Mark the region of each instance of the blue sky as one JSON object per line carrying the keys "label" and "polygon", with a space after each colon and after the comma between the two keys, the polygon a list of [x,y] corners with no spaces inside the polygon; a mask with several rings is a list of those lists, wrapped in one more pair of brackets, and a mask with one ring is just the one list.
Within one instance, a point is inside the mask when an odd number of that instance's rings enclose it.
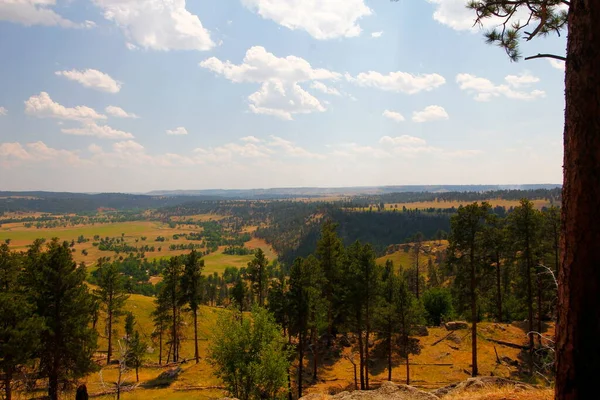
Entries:
{"label": "blue sky", "polygon": [[[193,0],[0,0],[0,190],[109,191],[141,192],[158,189],[249,188],[315,186],[356,186],[422,184],[489,184],[560,183],[562,179],[562,141],[564,98],[564,65],[543,59],[510,63],[502,49],[484,44],[481,29],[472,27],[473,15],[464,8],[465,0]],[[529,42],[522,48],[525,55],[549,52],[564,54],[565,38],[550,37]]]}

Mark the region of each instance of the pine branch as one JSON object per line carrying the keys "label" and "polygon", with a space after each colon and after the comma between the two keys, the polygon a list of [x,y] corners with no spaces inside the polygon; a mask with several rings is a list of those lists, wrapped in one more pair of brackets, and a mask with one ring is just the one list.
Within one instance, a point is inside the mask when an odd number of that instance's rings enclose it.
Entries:
{"label": "pine branch", "polygon": [[528,60],[540,58],[551,58],[559,60],[565,61],[568,59],[565,57],[552,54],[537,54],[537,55],[524,58],[526,59],[524,60]]}

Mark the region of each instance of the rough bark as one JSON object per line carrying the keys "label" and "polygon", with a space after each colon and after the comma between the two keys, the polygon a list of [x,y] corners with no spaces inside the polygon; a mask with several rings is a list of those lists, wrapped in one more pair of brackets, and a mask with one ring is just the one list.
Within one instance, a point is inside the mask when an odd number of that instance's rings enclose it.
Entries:
{"label": "rough bark", "polygon": [[497,303],[497,320],[498,322],[502,322],[502,301],[501,278],[501,272],[500,257],[498,253],[496,253],[496,269]]}
{"label": "rough bark", "polygon": [[4,379],[5,399],[6,400],[11,400],[12,398],[12,388],[11,384],[12,378],[12,372],[8,371],[5,371]]}
{"label": "rough bark", "polygon": [[297,381],[298,389],[298,398],[302,398],[302,384],[303,366],[304,350],[304,346],[303,333],[302,333],[298,336],[300,336],[299,341],[299,354],[298,375],[298,383]]}
{"label": "rough bark", "polygon": [[[477,309],[476,286],[476,273],[474,255],[474,246],[471,246],[470,257],[471,277],[470,282],[471,306],[472,332],[472,376],[474,377],[478,375],[477,354]],[[472,242],[474,244],[474,238]]]}
{"label": "rough bark", "polygon": [[388,322],[387,342],[388,362],[388,381],[392,381],[392,343],[391,322]]}
{"label": "rough bark", "polygon": [[359,328],[357,331],[359,350],[359,356],[360,362],[359,366],[360,372],[360,382],[361,390],[365,390],[365,386],[364,365],[364,355],[363,340],[362,333]]}
{"label": "rough bark", "polygon": [[566,70],[566,108],[565,113],[563,202],[561,219],[562,231],[557,340],[556,349],[557,363],[556,400],[572,400],[589,398],[589,394],[597,391],[597,378],[600,374],[600,266],[600,253],[597,248],[600,238],[600,208],[598,204],[600,193],[600,78],[598,71],[600,59],[600,2],[596,0],[572,0],[570,4]]}
{"label": "rough bark", "polygon": [[107,309],[108,311],[108,339],[107,360],[107,365],[109,365],[111,361],[112,351],[112,324],[113,320],[112,303],[112,295],[110,295]]}
{"label": "rough bark", "polygon": [[198,340],[197,319],[197,309],[194,309],[193,312],[194,333],[195,356],[195,360],[197,365],[199,362],[199,357]]}
{"label": "rough bark", "polygon": [[409,354],[407,351],[406,356],[406,384],[409,385],[410,385],[410,375],[409,358]]}

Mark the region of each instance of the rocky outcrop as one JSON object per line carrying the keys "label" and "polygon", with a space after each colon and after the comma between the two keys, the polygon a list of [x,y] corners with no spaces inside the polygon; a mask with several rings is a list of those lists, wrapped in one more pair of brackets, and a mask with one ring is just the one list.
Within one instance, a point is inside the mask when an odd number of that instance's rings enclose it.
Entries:
{"label": "rocky outcrop", "polygon": [[322,394],[311,394],[303,397],[299,400],[321,400],[325,399],[340,400],[352,400],[356,399],[367,400],[437,400],[440,398],[430,393],[425,392],[411,386],[405,385],[398,385],[391,382],[384,382],[377,390],[364,391],[342,392],[332,396],[325,396]]}
{"label": "rocky outcrop", "polygon": [[465,329],[468,329],[469,326],[467,322],[463,321],[451,321],[453,322],[449,322],[445,323],[445,328],[450,331]]}
{"label": "rocky outcrop", "polygon": [[483,377],[479,377],[471,378],[465,381],[457,383],[444,387],[443,387],[431,392],[439,398],[442,398],[448,394],[452,394],[477,390],[488,387],[502,387],[511,386],[523,390],[531,390],[533,387],[524,383],[499,377],[487,376]]}

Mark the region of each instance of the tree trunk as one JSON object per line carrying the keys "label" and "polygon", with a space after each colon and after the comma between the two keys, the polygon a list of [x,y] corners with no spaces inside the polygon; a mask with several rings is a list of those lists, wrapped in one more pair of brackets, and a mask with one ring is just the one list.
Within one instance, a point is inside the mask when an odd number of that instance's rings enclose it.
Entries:
{"label": "tree trunk", "polygon": [[299,339],[299,354],[298,375],[298,383],[297,381],[298,389],[298,398],[302,398],[302,383],[303,369],[304,347],[303,333],[301,333]]}
{"label": "tree trunk", "polygon": [[[410,376],[409,357],[409,353],[407,348],[406,355],[406,384],[409,385],[410,385]],[[408,341],[408,338],[407,339]]]}
{"label": "tree trunk", "polygon": [[476,286],[476,275],[474,257],[474,249],[472,245],[470,253],[471,279],[470,281],[471,301],[472,337],[472,376],[474,377],[478,375],[477,354],[477,309]]}
{"label": "tree trunk", "polygon": [[368,320],[368,304],[367,307],[367,322],[365,338],[365,360],[364,364],[365,372],[365,384],[366,390],[369,390],[369,338],[370,328]]}
{"label": "tree trunk", "polygon": [[111,360],[112,352],[112,313],[113,312],[109,311],[108,316],[108,339],[107,360],[107,365],[109,365]]}
{"label": "tree trunk", "polygon": [[197,325],[197,309],[194,309],[193,312],[194,332],[195,357],[196,363],[197,365],[199,362],[198,338]]}
{"label": "tree trunk", "polygon": [[364,364],[364,354],[363,341],[362,332],[359,330],[357,330],[358,339],[359,351],[359,360],[360,380],[360,384],[361,390],[365,390]]}
{"label": "tree trunk", "polygon": [[[534,372],[533,367],[534,337],[532,333],[534,329],[534,324],[533,320],[534,316],[533,307],[533,293],[531,273],[529,254],[527,257],[527,278],[528,312],[528,327],[529,349],[529,372],[532,376]],[[529,251],[527,248],[527,254]],[[529,246],[529,244],[526,245]]]}
{"label": "tree trunk", "polygon": [[416,252],[416,297],[418,300],[420,296],[419,289],[419,283],[420,279],[419,274],[419,249],[417,249]]}
{"label": "tree trunk", "polygon": [[392,342],[391,323],[388,323],[387,341],[388,359],[388,381],[392,381]]}
{"label": "tree trunk", "polygon": [[50,400],[58,400],[58,377],[55,371],[53,371],[49,374],[48,379],[48,396]]}
{"label": "tree trunk", "polygon": [[10,371],[6,371],[5,374],[4,379],[5,399],[6,400],[12,400],[12,388],[11,384],[12,380],[12,372]]}
{"label": "tree trunk", "polygon": [[163,342],[162,338],[163,330],[162,326],[161,325],[159,332],[159,365],[162,365],[162,348]]}
{"label": "tree trunk", "polygon": [[313,359],[313,381],[317,382],[316,381],[318,377],[317,375],[318,371],[317,366],[318,368],[318,347],[317,349],[318,341],[318,334],[315,327],[312,329],[312,333],[313,341],[312,339]]}
{"label": "tree trunk", "polygon": [[566,96],[564,154],[564,183],[563,188],[561,254],[556,354],[557,358],[556,400],[576,400],[588,398],[597,388],[597,381],[600,371],[600,287],[600,252],[596,249],[600,239],[600,208],[597,203],[600,197],[600,77],[597,72],[600,61],[600,2],[596,0],[570,0],[566,72]]}
{"label": "tree trunk", "polygon": [[135,369],[136,375],[136,382],[139,382],[139,368],[137,365]]}
{"label": "tree trunk", "polygon": [[542,336],[541,338],[542,330],[542,305],[543,299],[542,280],[539,274],[537,276],[537,319],[538,344],[541,348],[542,344]]}
{"label": "tree trunk", "polygon": [[177,362],[178,361],[177,346],[178,346],[177,339],[177,319],[176,306],[172,306],[172,316],[173,320],[172,327],[172,340],[173,358],[173,362]]}
{"label": "tree trunk", "polygon": [[501,274],[500,257],[498,253],[496,253],[496,275],[497,297],[497,320],[498,322],[502,322],[502,303],[501,280]]}

